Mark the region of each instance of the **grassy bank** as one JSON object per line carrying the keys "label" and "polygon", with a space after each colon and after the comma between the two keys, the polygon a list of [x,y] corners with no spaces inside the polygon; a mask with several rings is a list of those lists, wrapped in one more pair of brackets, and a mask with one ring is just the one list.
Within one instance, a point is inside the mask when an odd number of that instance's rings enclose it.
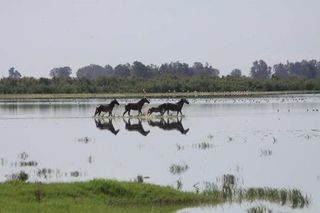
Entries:
{"label": "grassy bank", "polygon": [[203,204],[209,204],[214,205],[223,203],[227,201],[239,202],[244,200],[248,201],[261,200],[288,206],[292,208],[303,208],[309,204],[308,198],[303,196],[301,192],[297,190],[293,190],[261,188],[239,189],[234,188],[233,184],[224,184],[222,190],[214,189],[208,189],[200,193],[190,192],[183,192],[169,187],[165,187],[149,184],[134,182],[122,182],[111,180],[95,180],[86,182],[41,184],[42,183],[26,183],[18,181],[12,181],[0,184],[0,212],[99,212],[173,212],[179,209],[190,206],[195,206]]}
{"label": "grassy bank", "polygon": [[121,182],[110,180],[93,180],[95,181],[72,183],[45,184],[33,183],[11,182],[0,184],[0,212],[129,212],[149,212],[153,209],[153,212],[171,212],[184,206],[197,205],[204,203],[211,203],[213,204],[221,202],[221,198],[214,196],[207,196],[188,192],[183,192],[167,187],[162,187],[155,185],[130,182]]}
{"label": "grassy bank", "polygon": [[79,99],[102,98],[139,98],[143,97],[154,98],[178,98],[182,97],[191,98],[195,98],[200,97],[204,98],[217,97],[241,97],[264,96],[280,95],[295,94],[315,94],[320,92],[318,91],[267,91],[263,92],[255,91],[257,92],[249,91],[234,91],[232,92],[193,92],[177,93],[179,92],[173,93],[86,93],[64,94],[0,94],[0,100],[19,100],[42,99]]}

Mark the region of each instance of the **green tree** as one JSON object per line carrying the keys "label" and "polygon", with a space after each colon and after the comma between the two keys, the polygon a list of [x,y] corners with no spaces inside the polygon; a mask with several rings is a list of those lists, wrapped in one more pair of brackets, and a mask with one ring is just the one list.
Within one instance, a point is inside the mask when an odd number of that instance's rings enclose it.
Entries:
{"label": "green tree", "polygon": [[142,63],[138,61],[134,61],[136,62],[133,62],[132,69],[134,75],[145,78],[148,77],[150,77],[151,73],[148,71],[148,67],[146,66]]}
{"label": "green tree", "polygon": [[12,79],[20,79],[22,76],[18,70],[17,70],[13,67],[11,67],[8,71],[9,75],[7,76]]}
{"label": "green tree", "polygon": [[270,78],[271,74],[271,67],[269,67],[265,61],[261,60],[257,61],[255,61],[253,62],[253,66],[251,68],[251,72],[250,70],[251,77],[256,78]]}
{"label": "green tree", "polygon": [[108,74],[105,69],[105,68],[99,65],[94,64],[90,64],[90,65],[83,67],[79,69],[78,70],[76,74],[79,79],[86,79],[93,80],[99,77],[107,76]]}
{"label": "green tree", "polygon": [[114,70],[115,71],[115,75],[119,77],[126,77],[130,76],[131,72],[130,71],[130,64],[120,64],[116,66]]}
{"label": "green tree", "polygon": [[70,76],[72,72],[71,68],[67,66],[63,67],[60,67],[51,69],[50,72],[50,76],[53,78],[70,78]]}
{"label": "green tree", "polygon": [[236,68],[237,69],[233,69],[230,74],[230,76],[235,77],[241,77],[242,75],[242,74],[241,70]]}

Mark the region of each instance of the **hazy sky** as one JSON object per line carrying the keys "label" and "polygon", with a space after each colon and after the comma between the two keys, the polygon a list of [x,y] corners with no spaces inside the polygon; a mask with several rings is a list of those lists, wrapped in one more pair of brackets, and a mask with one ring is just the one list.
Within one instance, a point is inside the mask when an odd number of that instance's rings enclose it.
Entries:
{"label": "hazy sky", "polygon": [[48,77],[50,69],[61,66],[70,66],[75,74],[79,67],[90,64],[98,64],[103,66],[107,64],[114,66],[121,63],[131,63],[136,60],[140,61],[146,64],[158,64],[179,60],[191,64],[195,61],[207,62],[220,70],[221,74],[228,74],[233,68],[240,68],[246,75],[254,60],[263,59],[270,65],[280,62],[314,59],[320,60],[320,0],[314,0],[50,0],[0,0],[0,76],[7,76],[9,68],[13,66],[25,76]]}

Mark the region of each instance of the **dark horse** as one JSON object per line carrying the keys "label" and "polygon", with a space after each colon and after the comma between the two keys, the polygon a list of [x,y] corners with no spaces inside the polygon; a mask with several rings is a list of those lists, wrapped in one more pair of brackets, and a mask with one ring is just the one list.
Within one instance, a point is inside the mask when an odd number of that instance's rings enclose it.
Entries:
{"label": "dark horse", "polygon": [[119,105],[119,104],[116,99],[113,100],[109,103],[111,104],[105,105],[101,105],[97,106],[95,112],[94,116],[96,116],[98,114],[100,117],[100,113],[103,112],[108,112],[110,117],[111,115],[112,117],[112,111],[115,105]]}
{"label": "dark horse", "polygon": [[125,113],[124,111],[123,116],[128,112],[129,117],[130,115],[130,110],[134,110],[139,111],[138,115],[141,115],[142,113],[141,108],[142,110],[143,105],[146,103],[150,103],[148,99],[146,98],[142,98],[139,102],[135,103],[128,103],[125,107]]}
{"label": "dark horse", "polygon": [[178,116],[180,112],[181,115],[183,115],[181,111],[184,103],[189,104],[189,102],[184,98],[182,98],[179,102],[175,103],[168,103],[164,104],[164,106],[165,110],[163,111],[161,115],[163,115],[166,110],[168,115],[169,113],[169,111],[175,111],[177,112],[177,116]]}
{"label": "dark horse", "polygon": [[108,130],[114,134],[115,135],[117,135],[120,130],[118,129],[116,130],[113,125],[112,123],[112,119],[110,118],[109,117],[108,122],[104,122],[104,120],[97,118],[95,118],[95,121],[96,127],[102,130]]}
{"label": "dark horse", "polygon": [[155,127],[155,126],[167,131],[170,130],[176,130],[180,132],[182,134],[187,134],[189,130],[189,128],[187,129],[184,128],[182,124],[182,119],[178,119],[178,117],[176,121],[177,122],[173,121],[170,122],[168,118],[166,122],[162,117],[160,121],[156,121],[148,120],[148,124],[151,126]]}
{"label": "dark horse", "polygon": [[155,113],[160,112],[161,116],[163,114],[165,110],[165,105],[167,104],[162,104],[157,107],[153,107],[149,108],[148,113],[146,114],[151,115],[153,113]]}
{"label": "dark horse", "polygon": [[128,123],[124,118],[123,120],[125,123],[125,129],[129,131],[136,131],[145,136],[147,136],[150,132],[150,130],[146,131],[144,129],[141,122],[141,119],[138,119],[138,123],[136,124],[131,124],[131,119],[128,120]]}

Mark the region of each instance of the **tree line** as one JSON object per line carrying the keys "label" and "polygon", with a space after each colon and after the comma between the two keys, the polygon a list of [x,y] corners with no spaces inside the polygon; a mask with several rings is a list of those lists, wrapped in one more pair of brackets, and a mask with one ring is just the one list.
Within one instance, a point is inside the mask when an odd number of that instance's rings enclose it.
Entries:
{"label": "tree line", "polygon": [[191,92],[195,91],[204,92],[237,91],[275,91],[298,90],[320,90],[320,62],[313,60],[308,61],[280,63],[270,67],[262,60],[258,61],[254,61],[250,70],[250,77],[243,76],[241,69],[233,69],[228,76],[219,76],[219,70],[206,63],[195,62],[191,67],[185,63],[177,62],[165,63],[160,66],[152,65],[144,65],[143,63],[136,61],[131,64],[120,64],[113,68],[111,65],[102,66],[92,64],[78,69],[75,78],[71,77],[72,71],[69,66],[53,68],[49,73],[51,78],[44,78],[22,77],[19,71],[14,68],[9,68],[9,77],[0,79],[0,94],[37,93],[106,93],[143,92]]}
{"label": "tree line", "polygon": [[[133,76],[145,78],[156,78],[167,75],[180,76],[196,76],[219,77],[220,71],[207,63],[203,64],[200,62],[194,62],[192,66],[190,66],[186,63],[182,63],[178,61],[169,63],[165,63],[158,66],[153,64],[149,65],[146,65],[138,61],[132,63],[120,64],[113,68],[111,65],[99,66],[101,65],[92,64],[79,68],[76,73],[76,77],[79,79],[83,79],[94,80],[101,77],[131,77]],[[267,63],[263,60],[258,60],[253,62],[250,72],[250,77],[255,78],[278,78],[283,79],[304,77],[305,78],[314,79],[320,77],[320,61],[314,60],[303,60],[299,62],[291,62],[287,61],[286,64],[281,63],[273,65],[273,67],[267,65]],[[69,66],[52,68],[49,73],[51,78],[71,78],[72,70]],[[13,67],[8,70],[9,73],[8,78],[18,79],[23,76]],[[232,70],[228,76],[237,77],[242,77],[242,71],[236,68]]]}
{"label": "tree line", "polygon": [[278,91],[301,90],[320,90],[320,78],[314,79],[301,78],[285,79],[279,79],[271,78],[267,79],[261,78],[257,78],[224,76],[220,78],[216,77],[208,77],[202,76],[190,77],[168,76],[160,76],[162,77],[146,79],[139,77],[126,78],[114,77],[101,77],[94,80],[82,79],[74,78],[56,79],[24,77],[20,79],[14,79],[6,78],[0,79],[0,94],[44,94],[67,93],[153,93],[188,92],[212,92],[235,91]]}

